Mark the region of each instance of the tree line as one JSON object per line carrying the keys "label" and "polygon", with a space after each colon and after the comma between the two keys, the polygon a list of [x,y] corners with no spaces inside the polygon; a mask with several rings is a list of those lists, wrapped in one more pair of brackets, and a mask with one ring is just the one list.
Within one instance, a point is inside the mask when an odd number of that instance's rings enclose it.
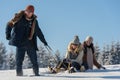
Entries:
{"label": "tree line", "polygon": [[120,64],[120,42],[119,41],[115,42],[111,42],[111,44],[107,45],[104,46],[102,50],[101,51],[98,45],[95,45],[95,50],[96,50],[95,54],[98,61],[100,63],[104,65],[111,65]]}
{"label": "tree line", "polygon": [[[104,46],[103,49],[100,49],[99,45],[97,44],[95,44],[95,54],[96,58],[100,64],[105,65],[109,65],[120,64],[120,43],[119,41],[117,42],[111,42],[111,44],[107,45]],[[60,61],[62,59],[63,59],[59,50],[57,50],[53,53],[46,50],[47,49],[42,46],[39,46],[39,51],[37,51],[38,63],[40,68],[48,67],[50,65],[55,66],[59,60]],[[0,70],[13,69],[15,69],[16,68],[15,63],[16,62],[15,59],[15,53],[12,49],[8,54],[6,48],[4,44],[4,43],[1,42],[0,45]],[[28,56],[26,54],[25,57],[23,64],[23,68],[25,69],[33,67],[32,66],[31,62],[30,61]]]}
{"label": "tree line", "polygon": [[[46,48],[42,47],[44,46],[39,46],[39,51],[37,51],[38,63],[40,68],[48,67],[48,65],[53,65],[53,66],[57,64],[57,61],[59,61],[61,57],[59,50],[58,50],[55,52],[54,53],[50,52],[47,51]],[[13,69],[17,68],[16,67],[16,66],[15,63],[16,65],[15,57],[15,53],[12,49],[8,54],[6,48],[4,44],[4,43],[1,42],[0,45],[0,70]],[[28,56],[26,54],[24,58],[23,67],[24,69],[31,68],[32,68],[32,65],[30,60]]]}

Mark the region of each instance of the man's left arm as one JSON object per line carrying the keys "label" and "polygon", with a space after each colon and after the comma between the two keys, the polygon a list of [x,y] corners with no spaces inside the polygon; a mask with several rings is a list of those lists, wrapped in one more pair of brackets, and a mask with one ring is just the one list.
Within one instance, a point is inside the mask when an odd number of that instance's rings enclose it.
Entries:
{"label": "man's left arm", "polygon": [[45,38],[40,28],[39,27],[37,19],[36,21],[36,33],[38,37],[44,44],[46,47],[48,45],[46,40],[45,39]]}

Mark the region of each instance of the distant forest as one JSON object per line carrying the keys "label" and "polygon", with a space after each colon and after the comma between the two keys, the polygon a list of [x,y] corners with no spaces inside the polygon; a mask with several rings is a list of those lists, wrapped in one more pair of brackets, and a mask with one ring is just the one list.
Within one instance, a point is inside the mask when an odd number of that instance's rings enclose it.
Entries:
{"label": "distant forest", "polygon": [[[120,64],[120,42],[112,42],[108,45],[106,45],[102,48],[104,49],[100,49],[99,45],[95,44],[94,43],[95,47],[95,52],[96,58],[100,64],[105,65],[109,65]],[[42,46],[40,46],[39,49],[39,51],[37,51],[38,59],[39,66],[40,68],[47,67],[49,66],[47,65],[54,65],[52,66],[56,65],[56,63],[64,58],[65,57],[62,57],[60,52],[58,51],[60,50],[57,50],[53,53],[48,51]],[[4,43],[1,42],[0,45],[0,70],[13,69],[15,69],[16,65],[15,67],[15,54],[12,49],[10,52],[11,53],[7,53],[6,47],[5,47]],[[25,58],[23,63],[23,67],[24,69],[31,68],[32,66],[32,65],[27,55],[25,55]]]}

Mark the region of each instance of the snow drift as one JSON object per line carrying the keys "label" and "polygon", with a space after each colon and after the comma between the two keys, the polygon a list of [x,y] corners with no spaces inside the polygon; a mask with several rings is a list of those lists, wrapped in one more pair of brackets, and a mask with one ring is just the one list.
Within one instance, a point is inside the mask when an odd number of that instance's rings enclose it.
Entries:
{"label": "snow drift", "polygon": [[31,75],[33,75],[32,69],[26,69],[22,70],[24,71],[24,76],[22,77],[17,77],[15,73],[15,70],[4,70],[0,71],[0,80],[89,80],[87,79],[92,80],[120,80],[120,65],[107,65],[109,66],[104,66],[108,69],[106,70],[100,70],[96,69],[92,70],[88,70],[87,72],[79,72],[70,74],[66,72],[62,72],[57,74],[50,74],[46,73],[48,72],[48,69],[46,68],[40,68],[41,76],[37,77]]}

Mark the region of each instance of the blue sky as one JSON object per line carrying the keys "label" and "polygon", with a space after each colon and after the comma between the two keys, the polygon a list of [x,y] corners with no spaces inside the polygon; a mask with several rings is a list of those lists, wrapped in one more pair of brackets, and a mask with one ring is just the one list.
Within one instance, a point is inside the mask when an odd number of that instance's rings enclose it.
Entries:
{"label": "blue sky", "polygon": [[[66,50],[68,43],[73,39],[74,35],[79,35],[81,42],[83,42],[86,36],[90,35],[94,37],[94,43],[96,43],[96,41],[101,48],[104,44],[108,44],[112,41],[119,41],[120,39],[120,15],[120,0],[2,0],[0,4],[0,23],[0,35],[1,33],[0,41],[4,42],[7,47],[7,51],[8,50],[13,47],[8,46],[8,42],[5,38],[5,30],[6,24],[14,15],[16,13],[21,10],[25,9],[26,6],[30,4],[34,5],[35,7],[35,12],[38,17],[38,19],[40,27],[42,30],[48,43],[53,49],[54,51],[58,49],[59,49],[62,54],[64,54]],[[40,45],[41,44],[39,40],[38,39],[39,44],[37,45]]]}

